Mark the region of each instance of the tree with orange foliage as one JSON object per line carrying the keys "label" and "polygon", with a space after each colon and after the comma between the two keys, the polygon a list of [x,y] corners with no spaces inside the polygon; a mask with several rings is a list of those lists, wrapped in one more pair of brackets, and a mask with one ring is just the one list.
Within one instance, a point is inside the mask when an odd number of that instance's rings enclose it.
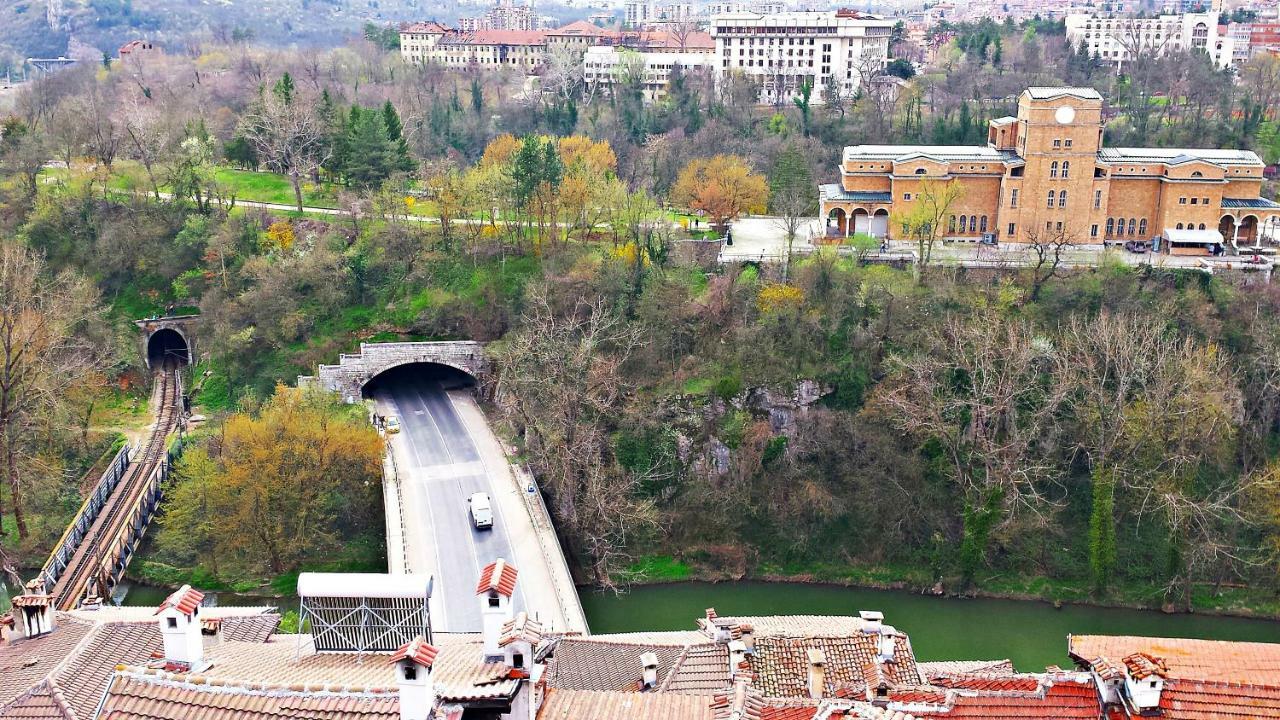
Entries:
{"label": "tree with orange foliage", "polygon": [[705,212],[716,228],[722,230],[734,219],[744,212],[765,212],[768,196],[768,186],[764,177],[753,173],[741,157],[730,155],[718,155],[710,158],[699,158],[692,160],[682,169],[671,192],[672,201],[676,204]]}

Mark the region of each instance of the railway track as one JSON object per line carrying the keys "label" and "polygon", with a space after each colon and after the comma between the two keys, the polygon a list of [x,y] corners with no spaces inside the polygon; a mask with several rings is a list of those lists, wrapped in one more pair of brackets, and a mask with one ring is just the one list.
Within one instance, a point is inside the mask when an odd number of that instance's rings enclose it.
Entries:
{"label": "railway track", "polygon": [[152,401],[156,411],[156,421],[149,436],[132,460],[119,483],[107,500],[51,592],[59,610],[75,609],[91,590],[106,597],[113,581],[111,570],[131,539],[131,526],[137,515],[139,504],[145,500],[152,476],[167,456],[166,439],[176,427],[181,416],[180,363],[172,359],[166,359],[154,375]]}

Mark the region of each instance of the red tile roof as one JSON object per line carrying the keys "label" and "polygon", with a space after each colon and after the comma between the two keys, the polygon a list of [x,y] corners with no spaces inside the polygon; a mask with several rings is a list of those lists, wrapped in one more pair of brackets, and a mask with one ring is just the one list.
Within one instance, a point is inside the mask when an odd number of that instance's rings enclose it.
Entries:
{"label": "red tile roof", "polygon": [[546,33],[542,31],[510,30],[478,30],[470,33],[450,33],[439,41],[445,44],[476,45],[502,45],[535,46],[546,45]]}
{"label": "red tile roof", "polygon": [[401,647],[391,657],[388,662],[393,663],[406,659],[411,659],[417,664],[427,667],[431,667],[438,653],[438,648],[428,643],[423,637],[418,636]]}
{"label": "red tile roof", "polygon": [[1132,654],[1122,659],[1129,672],[1134,679],[1141,680],[1154,675],[1163,678],[1168,676],[1168,668],[1166,662],[1163,658],[1140,652]]}
{"label": "red tile roof", "polygon": [[514,593],[515,585],[518,572],[516,567],[499,558],[498,560],[488,565],[482,570],[477,589],[477,595],[493,591],[510,598]]}
{"label": "red tile roof", "polygon": [[561,27],[547,32],[547,36],[582,36],[599,37],[614,36],[618,33],[597,26],[584,20],[578,20]]}
{"label": "red tile roof", "polygon": [[1235,685],[1189,681],[1167,681],[1161,694],[1160,707],[1166,720],[1266,720],[1280,718],[1280,688],[1249,685]]}
{"label": "red tile roof", "polygon": [[437,22],[431,21],[426,22],[418,22],[402,25],[398,32],[405,33],[432,34],[443,34],[449,32],[449,28]]}
{"label": "red tile roof", "polygon": [[1168,679],[1180,679],[1237,683],[1276,687],[1280,685],[1280,644],[1124,636],[1070,636],[1069,641],[1069,655],[1078,662],[1086,664],[1102,656],[1116,661],[1138,652],[1164,659]]}
{"label": "red tile roof", "polygon": [[190,585],[183,585],[166,599],[158,608],[154,614],[158,614],[171,607],[188,616],[192,615],[200,605],[204,597],[203,593],[193,589]]}
{"label": "red tile roof", "polygon": [[985,720],[1022,720],[1027,719],[1052,720],[1098,720],[1102,710],[1095,687],[1087,676],[1078,674],[1071,678],[1048,678],[1036,692],[990,692],[972,693],[965,691],[951,691],[949,705],[932,710],[913,706],[909,712],[917,718],[971,718]]}

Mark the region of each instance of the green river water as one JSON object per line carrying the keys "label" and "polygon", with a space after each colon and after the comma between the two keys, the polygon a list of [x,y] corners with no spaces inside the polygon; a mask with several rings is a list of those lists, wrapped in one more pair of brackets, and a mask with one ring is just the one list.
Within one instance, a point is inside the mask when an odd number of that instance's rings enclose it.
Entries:
{"label": "green river water", "polygon": [[[696,620],[710,606],[722,615],[831,614],[852,615],[863,609],[881,610],[886,622],[909,634],[917,657],[922,660],[985,659],[1011,659],[1019,670],[1036,671],[1050,665],[1070,666],[1066,651],[1068,634],[1122,634],[1271,642],[1280,643],[1280,621],[1182,614],[1168,615],[1159,612],[1070,605],[1057,609],[1047,603],[1028,601],[932,597],[908,593],[810,584],[740,582],[732,583],[687,583],[636,587],[622,594],[583,591],[581,598],[593,633],[696,629]],[[129,605],[158,605],[170,591],[164,588],[125,585],[117,589],[117,601]],[[215,593],[209,599],[223,605],[275,605],[283,611],[297,608],[297,597],[276,598]],[[8,598],[0,589],[0,612],[8,605]]]}

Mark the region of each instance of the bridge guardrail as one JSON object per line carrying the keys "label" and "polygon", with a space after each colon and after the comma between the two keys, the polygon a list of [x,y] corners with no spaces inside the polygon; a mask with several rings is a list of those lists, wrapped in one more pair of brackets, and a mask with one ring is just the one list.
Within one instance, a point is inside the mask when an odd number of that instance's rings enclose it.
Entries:
{"label": "bridge guardrail", "polygon": [[74,520],[70,523],[43,566],[38,577],[44,581],[46,588],[53,588],[98,515],[106,501],[120,481],[129,465],[131,452],[130,446],[126,443],[119,450],[106,470],[100,477],[95,489],[83,502]]}
{"label": "bridge guardrail", "polygon": [[[548,509],[531,471],[522,463],[512,463],[513,473],[519,485],[519,490],[534,524],[539,546],[549,568],[564,568],[567,574],[569,567]],[[552,571],[552,580],[562,608],[573,611],[580,622],[583,634],[589,634],[589,629],[579,596],[570,578],[561,578],[559,573]],[[568,580],[568,587],[563,586],[566,579]]]}
{"label": "bridge guardrail", "polygon": [[[398,529],[388,522],[386,530],[388,551],[398,550],[399,558],[399,566],[402,573],[408,573],[407,552],[405,541],[406,531],[404,517],[402,487],[393,451],[388,443],[384,457],[383,467],[384,483],[384,503],[385,505],[387,492],[395,492],[396,513],[398,520]],[[388,557],[389,570],[392,558]]]}

